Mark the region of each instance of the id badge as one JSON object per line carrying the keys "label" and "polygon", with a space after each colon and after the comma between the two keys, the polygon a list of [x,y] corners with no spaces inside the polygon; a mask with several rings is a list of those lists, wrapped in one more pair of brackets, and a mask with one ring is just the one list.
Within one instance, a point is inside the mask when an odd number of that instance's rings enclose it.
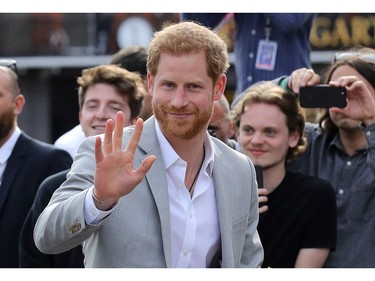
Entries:
{"label": "id badge", "polygon": [[258,69],[271,71],[274,70],[275,63],[276,59],[277,47],[278,46],[277,42],[273,41],[265,40],[260,40],[259,42],[256,60],[256,65],[254,66]]}

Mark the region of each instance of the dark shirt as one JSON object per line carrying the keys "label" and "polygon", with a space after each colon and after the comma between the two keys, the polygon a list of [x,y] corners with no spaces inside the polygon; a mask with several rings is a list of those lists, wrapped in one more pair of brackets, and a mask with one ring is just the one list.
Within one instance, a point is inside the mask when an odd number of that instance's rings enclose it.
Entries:
{"label": "dark shirt", "polygon": [[281,268],[290,268],[294,267],[300,248],[325,248],[334,249],[336,244],[336,210],[335,195],[332,187],[327,181],[314,177],[309,176],[296,172],[287,171],[283,180],[280,184],[273,192],[268,195],[268,199],[267,206],[270,208],[264,213],[260,214],[258,230],[262,244],[264,248],[264,259],[262,267]]}
{"label": "dark shirt", "polygon": [[297,160],[287,166],[291,169],[296,170],[328,180],[332,185],[336,193],[337,209],[337,246],[335,251],[331,253],[325,265],[327,267],[375,267],[375,154],[375,124],[367,127],[365,133],[368,143],[367,147],[357,150],[351,157],[345,152],[338,135],[332,138],[330,138],[318,128],[318,124],[307,124],[306,129],[308,140],[308,146],[306,152],[301,155]]}

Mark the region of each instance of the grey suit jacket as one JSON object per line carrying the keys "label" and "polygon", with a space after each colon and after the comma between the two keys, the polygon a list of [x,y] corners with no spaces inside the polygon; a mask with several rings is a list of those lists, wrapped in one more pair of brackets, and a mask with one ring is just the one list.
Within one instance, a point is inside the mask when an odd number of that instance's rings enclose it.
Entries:
{"label": "grey suit jacket", "polygon": [[[129,194],[121,198],[116,208],[98,225],[88,225],[84,219],[84,199],[87,191],[93,184],[95,165],[94,147],[95,137],[87,138],[80,147],[66,181],[54,194],[48,206],[38,219],[34,231],[34,239],[39,250],[47,254],[60,253],[83,243],[86,267],[171,267],[171,232],[168,193],[163,161],[155,130],[155,119],[152,117],[145,122],[142,135],[134,157],[134,166],[138,167],[146,156],[155,155],[157,159],[143,181]],[[258,198],[254,167],[247,157],[230,148],[218,140],[214,139],[215,150],[213,175],[216,194],[221,235],[221,267],[259,267],[263,259],[263,249],[256,229],[258,222]],[[126,127],[124,131],[124,149],[134,127]]]}

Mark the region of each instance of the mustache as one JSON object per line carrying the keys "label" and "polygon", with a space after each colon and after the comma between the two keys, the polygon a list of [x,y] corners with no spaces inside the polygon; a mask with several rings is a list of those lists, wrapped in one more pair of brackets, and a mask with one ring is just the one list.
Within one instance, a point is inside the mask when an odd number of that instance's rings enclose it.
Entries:
{"label": "mustache", "polygon": [[198,112],[198,111],[195,107],[191,106],[189,108],[189,106],[182,108],[177,108],[171,105],[166,105],[162,107],[162,110],[165,112],[171,113],[184,114],[189,114]]}

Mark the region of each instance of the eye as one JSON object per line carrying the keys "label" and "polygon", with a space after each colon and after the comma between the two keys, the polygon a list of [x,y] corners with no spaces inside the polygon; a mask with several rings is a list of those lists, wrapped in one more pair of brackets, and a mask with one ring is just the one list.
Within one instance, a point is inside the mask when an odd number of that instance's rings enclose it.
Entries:
{"label": "eye", "polygon": [[243,126],[241,130],[245,135],[249,135],[253,134],[254,130],[252,127],[248,126]]}
{"label": "eye", "polygon": [[189,88],[194,90],[200,88],[200,86],[196,84],[191,84],[190,83]]}
{"label": "eye", "polygon": [[166,88],[173,88],[175,84],[171,82],[165,82],[164,85]]}
{"label": "eye", "polygon": [[88,109],[96,109],[98,106],[98,104],[96,103],[87,103],[85,107]]}
{"label": "eye", "polygon": [[272,137],[276,135],[276,131],[275,130],[271,128],[267,128],[265,131],[265,135],[271,137]]}

